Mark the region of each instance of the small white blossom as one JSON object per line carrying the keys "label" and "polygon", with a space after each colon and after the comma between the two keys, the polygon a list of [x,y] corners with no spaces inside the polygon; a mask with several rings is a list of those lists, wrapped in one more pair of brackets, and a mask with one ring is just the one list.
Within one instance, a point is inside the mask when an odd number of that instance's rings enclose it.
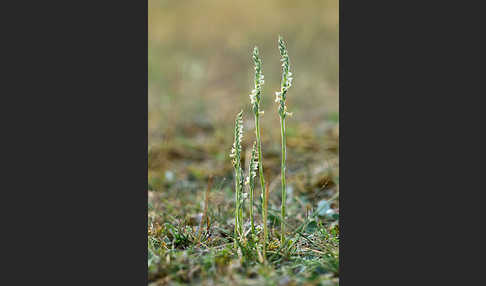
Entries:
{"label": "small white blossom", "polygon": [[251,93],[249,96],[250,98],[251,104],[254,104],[255,103],[257,99],[256,100],[256,95],[255,93]]}
{"label": "small white blossom", "polygon": [[293,76],[292,72],[290,72],[289,59],[286,46],[282,38],[279,36],[278,44],[281,57],[280,61],[282,62],[282,73],[283,75],[281,84],[281,88],[279,92],[276,92],[276,97],[275,102],[279,104],[278,109],[280,116],[284,117],[287,115],[291,116],[293,113],[287,112],[287,108],[285,104],[285,98],[282,97],[288,90],[292,86]]}
{"label": "small white blossom", "polygon": [[249,96],[250,96],[250,101],[253,106],[253,111],[255,112],[255,116],[260,110],[260,101],[263,87],[264,83],[264,76],[262,72],[262,62],[259,55],[259,51],[257,47],[254,47],[253,53],[252,56],[254,64],[255,73],[254,84],[255,84],[254,88]]}
{"label": "small white blossom", "polygon": [[235,136],[234,140],[230,154],[230,158],[232,158],[232,163],[235,168],[239,163],[240,159],[241,148],[241,144],[243,136],[242,114],[242,111],[240,111],[237,116],[236,120],[235,121]]}

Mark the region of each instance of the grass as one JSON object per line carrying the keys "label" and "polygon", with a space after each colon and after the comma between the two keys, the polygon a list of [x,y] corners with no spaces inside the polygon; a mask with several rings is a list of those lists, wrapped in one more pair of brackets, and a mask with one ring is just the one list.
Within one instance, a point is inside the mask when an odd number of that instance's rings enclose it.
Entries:
{"label": "grass", "polygon": [[[211,176],[193,177],[188,173],[175,169],[173,177],[162,174],[150,188],[149,195],[148,254],[148,269],[150,285],[225,285],[229,283],[240,285],[339,285],[339,238],[337,188],[338,184],[336,168],[332,161],[320,162],[309,157],[301,161],[297,159],[309,153],[308,149],[291,148],[289,160],[292,171],[288,177],[290,191],[287,206],[287,243],[284,248],[280,246],[280,201],[276,191],[267,197],[268,209],[268,236],[267,263],[263,265],[263,250],[249,240],[244,240],[234,249],[234,195],[233,173],[230,168],[212,171],[220,174],[213,177],[212,185],[208,184]],[[279,152],[268,149],[266,162],[272,167],[267,168],[269,173],[278,174]],[[169,159],[175,151],[173,146],[167,146],[168,150],[152,150],[149,160],[156,160],[162,156]],[[262,234],[260,212],[255,212],[256,232],[258,236]],[[214,138],[214,142],[203,147],[206,155],[219,141]],[[279,187],[275,180],[269,180],[266,189]],[[298,139],[302,135],[298,133],[288,139]],[[193,162],[202,167],[206,159],[201,159],[201,163]],[[256,201],[255,209],[261,209],[261,204]],[[192,154],[195,150],[187,150]]]}
{"label": "grass", "polygon": [[[152,208],[149,213],[148,242],[148,264],[149,280],[151,285],[182,285],[186,284],[203,285],[224,285],[228,283],[239,285],[294,285],[298,284],[317,285],[338,285],[339,248],[339,229],[335,220],[330,217],[322,217],[316,212],[312,215],[299,219],[299,223],[290,231],[289,244],[283,248],[279,248],[278,235],[274,228],[279,224],[273,224],[269,234],[270,244],[267,252],[268,258],[267,264],[262,264],[250,244],[240,244],[237,252],[233,247],[231,230],[227,225],[227,219],[232,216],[231,207],[219,209],[215,207],[215,202],[210,201],[209,214],[211,225],[209,231],[203,229],[199,242],[197,222],[186,214],[191,213],[197,214],[200,210],[198,206],[192,205],[187,206],[184,211],[171,211],[171,214],[159,212]],[[173,195],[158,199],[175,202],[177,196]],[[182,204],[186,204],[185,198],[190,196],[192,192],[186,191],[178,196],[184,195]],[[213,189],[210,193],[219,193],[223,190]]]}

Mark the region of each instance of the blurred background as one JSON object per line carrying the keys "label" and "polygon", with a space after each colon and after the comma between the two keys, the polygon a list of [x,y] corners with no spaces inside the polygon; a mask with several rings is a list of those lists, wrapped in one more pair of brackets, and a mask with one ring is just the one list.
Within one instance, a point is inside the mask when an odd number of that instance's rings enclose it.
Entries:
{"label": "blurred background", "polygon": [[[228,157],[233,139],[234,117],[240,109],[244,110],[244,149],[250,149],[254,138],[254,123],[248,96],[253,87],[254,71],[250,53],[256,44],[260,50],[265,78],[262,108],[265,112],[261,120],[261,127],[265,175],[270,183],[271,200],[277,209],[279,203],[280,143],[280,130],[275,95],[280,86],[281,72],[277,42],[278,36],[282,35],[287,44],[294,81],[288,95],[287,106],[294,115],[287,120],[288,136],[288,171],[289,201],[296,194],[313,204],[319,200],[338,195],[338,137],[339,133],[338,96],[338,0],[277,0],[255,1],[207,0],[203,1],[187,0],[182,1],[149,0],[148,76],[149,186],[149,197],[166,190],[201,190],[210,174],[215,175],[215,184],[231,193],[232,167]],[[247,161],[244,151],[243,158],[246,167]],[[338,208],[336,200],[332,208]]]}

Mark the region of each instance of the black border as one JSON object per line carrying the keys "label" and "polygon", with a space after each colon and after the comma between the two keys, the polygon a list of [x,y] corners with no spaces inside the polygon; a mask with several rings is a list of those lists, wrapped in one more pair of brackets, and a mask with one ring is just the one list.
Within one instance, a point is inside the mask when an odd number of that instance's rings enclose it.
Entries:
{"label": "black border", "polygon": [[3,129],[3,142],[10,144],[2,149],[7,151],[2,159],[7,169],[3,177],[2,222],[2,258],[8,262],[1,279],[11,280],[3,285],[49,284],[54,285],[147,285],[147,105],[148,1],[122,1],[114,2],[84,1],[72,2],[19,4],[18,8],[4,9],[12,16],[8,29],[2,40],[9,51],[3,54],[9,59],[2,65],[9,71],[3,87],[10,87],[9,98],[3,97],[2,110],[9,128]]}
{"label": "black border", "polygon": [[483,81],[477,79],[482,70],[470,68],[482,62],[484,46],[474,32],[484,26],[477,23],[481,9],[455,3],[417,1],[405,2],[381,1],[348,1],[340,0],[340,278],[340,285],[475,285],[474,280],[482,281],[480,263],[469,257],[482,258],[484,236],[478,233],[484,224],[478,212],[484,200],[477,198],[481,187],[484,140],[478,137],[484,121],[479,119],[484,105],[476,102],[475,98],[482,98]]}

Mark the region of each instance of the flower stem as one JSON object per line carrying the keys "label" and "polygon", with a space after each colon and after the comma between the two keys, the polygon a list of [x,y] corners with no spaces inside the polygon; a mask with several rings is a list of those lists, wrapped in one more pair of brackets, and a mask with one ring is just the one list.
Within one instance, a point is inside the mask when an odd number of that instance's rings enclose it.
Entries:
{"label": "flower stem", "polygon": [[264,206],[266,201],[267,201],[265,189],[265,184],[263,172],[262,154],[261,145],[260,131],[259,122],[259,112],[255,113],[255,128],[258,153],[258,164],[260,182],[261,186],[262,198],[262,213],[264,233],[263,243],[263,247],[264,257],[266,252],[267,232],[267,222],[266,220],[267,216],[266,211],[267,213],[267,208],[268,207]]}
{"label": "flower stem", "polygon": [[252,235],[256,234],[255,233],[254,223],[253,210],[254,199],[253,197],[254,191],[254,187],[250,186],[250,208],[249,212],[250,216],[251,230]]}
{"label": "flower stem", "polygon": [[234,239],[234,248],[238,247],[237,246],[238,232],[238,213],[239,205],[238,186],[238,177],[236,169],[235,171],[235,220]]}
{"label": "flower stem", "polygon": [[286,141],[285,122],[285,118],[281,116],[280,120],[281,128],[281,145],[282,143],[281,150],[282,154],[281,163],[281,177],[282,193],[281,198],[282,196],[281,207],[281,244],[282,246],[285,242],[285,225],[286,203],[286,182],[285,178],[286,162]]}
{"label": "flower stem", "polygon": [[[263,209],[265,210],[263,220],[266,222],[267,221],[267,217],[268,211],[267,213],[268,207],[268,200],[269,186],[267,185],[265,189],[265,199],[263,205]],[[263,258],[265,265],[266,263],[266,242],[268,235],[268,230],[266,224],[264,222],[264,237],[263,254]]]}

